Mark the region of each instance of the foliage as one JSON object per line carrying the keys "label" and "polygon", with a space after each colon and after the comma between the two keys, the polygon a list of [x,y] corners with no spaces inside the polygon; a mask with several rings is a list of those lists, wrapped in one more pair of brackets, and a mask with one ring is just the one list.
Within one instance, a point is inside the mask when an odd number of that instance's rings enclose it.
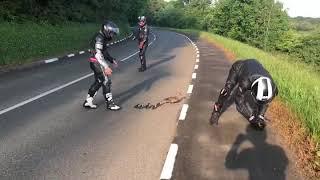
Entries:
{"label": "foliage", "polygon": [[293,29],[297,31],[303,32],[314,31],[320,31],[320,18],[315,18],[301,17],[298,17],[294,18],[290,18],[290,24],[292,28]]}
{"label": "foliage", "polygon": [[[99,24],[94,24],[68,23],[56,25],[29,23],[18,24],[16,23],[0,23],[0,34],[5,34],[5,36],[0,36],[0,66],[12,64],[20,64],[32,61],[41,58],[45,58],[85,48],[87,48],[92,37],[99,29]],[[117,22],[121,29],[121,35],[124,36],[128,34],[129,28],[126,24]]]}
{"label": "foliage", "polygon": [[19,21],[46,22],[53,24],[55,24],[67,21],[80,22],[95,22],[107,19],[118,19],[123,20],[136,21],[136,18],[140,12],[144,9],[147,0],[40,0],[23,0],[17,1],[5,0],[0,1],[0,20],[5,21],[15,22]]}
{"label": "foliage", "polygon": [[250,44],[262,49],[270,50],[275,48],[277,43],[281,42],[283,34],[289,29],[288,18],[286,12],[282,10],[282,4],[275,2],[272,0],[219,0],[215,5],[215,9],[212,9],[212,14],[208,20],[208,26],[211,31],[217,34],[221,35]]}
{"label": "foliage", "polygon": [[292,51],[289,53],[301,59],[306,63],[310,64],[318,68],[319,72],[320,70],[320,33],[317,33],[306,36],[300,41],[302,42],[295,45],[297,46],[292,47],[290,51]]}

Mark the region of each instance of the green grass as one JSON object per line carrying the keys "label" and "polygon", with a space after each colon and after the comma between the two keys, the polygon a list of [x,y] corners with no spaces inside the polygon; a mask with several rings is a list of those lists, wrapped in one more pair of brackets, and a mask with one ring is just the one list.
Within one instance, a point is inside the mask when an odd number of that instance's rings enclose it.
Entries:
{"label": "green grass", "polygon": [[320,142],[320,75],[309,66],[295,61],[291,61],[289,56],[283,55],[273,55],[243,43],[210,33],[191,30],[179,30],[180,32],[189,33],[195,33],[201,37],[223,45],[227,49],[235,54],[238,59],[251,58],[256,58],[264,65],[274,78],[278,86],[280,91],[279,95],[281,99],[299,115],[304,126],[308,129],[311,136],[318,142]]}
{"label": "green grass", "polygon": [[[21,24],[11,23],[0,23],[0,66],[16,64],[21,64],[49,57],[60,55],[77,50],[81,50],[89,46],[89,42],[94,34],[99,30],[99,25],[95,24],[66,23],[54,26],[53,25],[28,23]],[[121,36],[125,36],[129,31],[128,25],[120,24]]]}

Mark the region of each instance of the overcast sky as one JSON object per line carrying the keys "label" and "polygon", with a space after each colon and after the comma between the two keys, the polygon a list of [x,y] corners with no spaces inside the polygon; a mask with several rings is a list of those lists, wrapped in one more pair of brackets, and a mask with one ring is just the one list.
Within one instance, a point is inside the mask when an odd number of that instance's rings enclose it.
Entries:
{"label": "overcast sky", "polygon": [[313,17],[320,17],[320,0],[277,0],[284,4],[284,8],[287,9],[289,16],[294,17],[298,16]]}

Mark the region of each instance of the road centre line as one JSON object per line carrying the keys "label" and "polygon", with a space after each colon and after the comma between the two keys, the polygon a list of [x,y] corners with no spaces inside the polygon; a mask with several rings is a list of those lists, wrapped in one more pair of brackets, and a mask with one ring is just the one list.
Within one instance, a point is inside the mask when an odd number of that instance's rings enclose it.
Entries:
{"label": "road centre line", "polygon": [[[58,91],[72,85],[93,75],[93,73],[90,73],[70,82],[63,85],[59,86],[55,88],[40,94],[36,96],[21,102],[17,104],[10,107],[4,109],[0,111],[0,115],[1,115],[8,112],[18,108],[34,101],[48,95]],[[135,53],[119,61],[124,61],[129,59],[138,53],[139,53],[139,51]],[[52,62],[58,60],[57,58],[55,59],[56,58],[47,60],[47,62]],[[154,41],[149,44],[150,46]]]}

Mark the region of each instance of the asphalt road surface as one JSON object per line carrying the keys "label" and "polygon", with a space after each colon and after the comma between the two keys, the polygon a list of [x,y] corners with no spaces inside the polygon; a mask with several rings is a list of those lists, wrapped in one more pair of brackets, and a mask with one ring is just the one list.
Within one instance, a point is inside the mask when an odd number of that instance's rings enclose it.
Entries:
{"label": "asphalt road surface", "polygon": [[[172,169],[167,171],[171,178],[184,180],[193,179],[298,179],[290,159],[279,145],[268,143],[276,143],[274,133],[268,131],[259,133],[246,129],[246,123],[232,107],[222,118],[220,127],[210,127],[207,122],[210,111],[210,104],[223,84],[230,65],[225,59],[222,52],[200,40],[196,40],[200,51],[200,62],[196,62],[197,56],[194,45],[184,36],[168,31],[154,30],[150,41],[152,45],[148,48],[147,55],[148,70],[143,73],[138,72],[137,42],[128,40],[110,47],[110,52],[119,62],[119,68],[115,70],[112,77],[113,85],[112,89],[115,101],[123,107],[122,111],[112,112],[107,110],[100,90],[94,101],[100,106],[95,110],[83,109],[82,104],[93,79],[87,60],[88,54],[79,55],[56,62],[33,68],[4,74],[0,76],[0,179],[51,179],[68,180],[73,179],[148,180],[159,179],[167,162],[167,154],[172,142],[178,146],[177,155],[173,159]],[[156,110],[138,110],[132,107],[139,103],[156,103],[167,97],[176,95],[180,92],[187,97],[184,102],[166,105]],[[184,121],[179,121],[183,104],[190,104]],[[188,86],[194,84],[193,89]]]}

